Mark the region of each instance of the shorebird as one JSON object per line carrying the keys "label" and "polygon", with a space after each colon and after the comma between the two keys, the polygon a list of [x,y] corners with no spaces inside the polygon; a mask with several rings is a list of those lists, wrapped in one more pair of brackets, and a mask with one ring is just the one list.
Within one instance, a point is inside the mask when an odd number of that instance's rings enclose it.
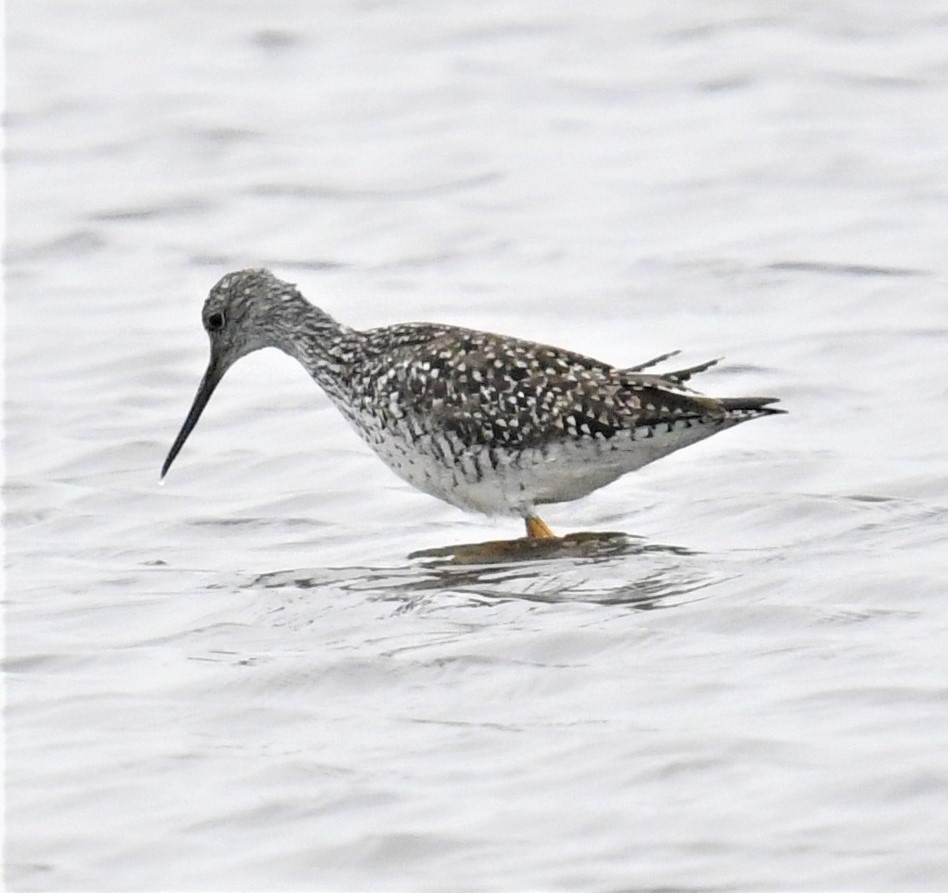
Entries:
{"label": "shorebird", "polygon": [[203,306],[202,321],[210,340],[210,360],[190,410],[160,472],[163,480],[226,371],[240,358],[261,348],[275,347],[299,361],[353,427],[395,473],[418,489],[465,510],[522,517],[529,538],[546,538],[555,536],[537,513],[537,506],[575,500],[661,457],[745,421],[784,411],[772,407],[776,397],[716,398],[705,396],[685,386],[690,378],[714,365],[718,360],[663,373],[645,372],[678,354],[670,353],[621,369],[571,351],[515,338],[437,323],[407,323],[361,331],[345,326],[305,299],[295,285],[282,281],[265,269],[246,269],[225,275],[212,288]]}

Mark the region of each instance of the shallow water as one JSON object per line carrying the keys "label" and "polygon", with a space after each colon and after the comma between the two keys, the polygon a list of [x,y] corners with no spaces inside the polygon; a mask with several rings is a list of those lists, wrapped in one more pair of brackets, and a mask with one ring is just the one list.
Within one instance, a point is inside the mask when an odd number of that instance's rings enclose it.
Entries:
{"label": "shallow water", "polygon": [[[948,22],[941,4],[692,4],[507,0],[441,9],[424,3],[220,4],[19,1],[8,4],[8,228],[6,286],[6,883],[10,889],[510,889],[942,889],[948,872],[948,473],[948,305],[944,243],[948,210]],[[791,413],[729,431],[543,516],[556,531],[623,531],[609,548],[471,564],[416,553],[520,535],[520,523],[469,516],[408,489],[373,457],[291,359],[264,352],[230,372],[162,488],[157,471],[187,409],[207,357],[198,308],[222,272],[265,263],[350,325],[430,318],[536,338],[628,365],[677,347],[688,363],[727,354],[698,384],[717,395],[776,394]]]}

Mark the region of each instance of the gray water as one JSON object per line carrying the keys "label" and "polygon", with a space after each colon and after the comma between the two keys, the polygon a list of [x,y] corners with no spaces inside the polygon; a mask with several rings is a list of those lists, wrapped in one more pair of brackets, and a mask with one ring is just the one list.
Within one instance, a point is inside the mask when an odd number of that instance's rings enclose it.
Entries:
{"label": "gray water", "polygon": [[[815,3],[516,0],[452,3],[13,0],[7,4],[6,505],[6,886],[19,890],[914,890],[948,888],[948,259],[948,11],[942,2]],[[624,531],[625,546],[591,554],[462,566],[410,552],[521,535],[520,522],[466,515],[404,486],[370,453],[293,360],[263,351],[232,369],[162,488],[157,474],[207,362],[198,312],[206,291],[224,271],[264,263],[351,326],[430,318],[561,344],[625,366],[678,347],[686,363],[727,355],[699,384],[714,395],[779,395],[790,414],[733,429],[543,516],[556,531]]]}

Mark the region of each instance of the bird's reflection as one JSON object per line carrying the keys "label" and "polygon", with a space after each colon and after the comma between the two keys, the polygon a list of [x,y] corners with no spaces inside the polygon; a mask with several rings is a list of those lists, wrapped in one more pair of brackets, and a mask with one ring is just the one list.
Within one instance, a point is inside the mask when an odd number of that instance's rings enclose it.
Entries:
{"label": "bird's reflection", "polygon": [[624,605],[645,610],[670,607],[696,599],[700,591],[719,582],[719,576],[702,567],[701,554],[679,546],[651,543],[642,538],[620,533],[581,533],[551,540],[517,540],[458,545],[412,553],[406,565],[384,568],[333,568],[289,570],[259,575],[249,583],[255,587],[301,589],[333,588],[363,593],[377,599],[400,601],[400,610],[414,610],[438,598],[461,597],[469,604],[491,604],[512,599],[543,603],[582,602],[607,605]]}
{"label": "bird's reflection", "polygon": [[572,558],[594,559],[641,553],[649,550],[669,551],[680,555],[691,554],[682,547],[647,544],[643,538],[619,532],[577,532],[560,537],[544,538],[525,537],[509,540],[498,540],[425,549],[410,553],[408,559],[428,559],[430,564],[435,566],[456,565],[481,565],[519,563]]}

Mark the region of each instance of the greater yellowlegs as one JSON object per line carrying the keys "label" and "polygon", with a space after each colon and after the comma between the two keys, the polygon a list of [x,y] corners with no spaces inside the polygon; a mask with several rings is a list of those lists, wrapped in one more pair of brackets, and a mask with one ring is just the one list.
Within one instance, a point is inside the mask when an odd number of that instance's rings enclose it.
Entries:
{"label": "greater yellowlegs", "polygon": [[420,490],[465,510],[523,517],[529,538],[554,536],[537,514],[537,506],[578,499],[635,469],[741,422],[783,411],[770,406],[777,398],[711,398],[685,387],[684,383],[717,360],[662,374],[645,372],[676,354],[669,353],[632,367],[618,368],[570,351],[524,340],[442,324],[408,323],[361,331],[344,326],[306,300],[295,287],[262,268],[228,273],[212,288],[203,308],[203,325],[210,338],[210,360],[190,411],[161,469],[163,479],[228,368],[242,356],[264,347],[276,347],[299,361],[368,444],[395,473]]}

